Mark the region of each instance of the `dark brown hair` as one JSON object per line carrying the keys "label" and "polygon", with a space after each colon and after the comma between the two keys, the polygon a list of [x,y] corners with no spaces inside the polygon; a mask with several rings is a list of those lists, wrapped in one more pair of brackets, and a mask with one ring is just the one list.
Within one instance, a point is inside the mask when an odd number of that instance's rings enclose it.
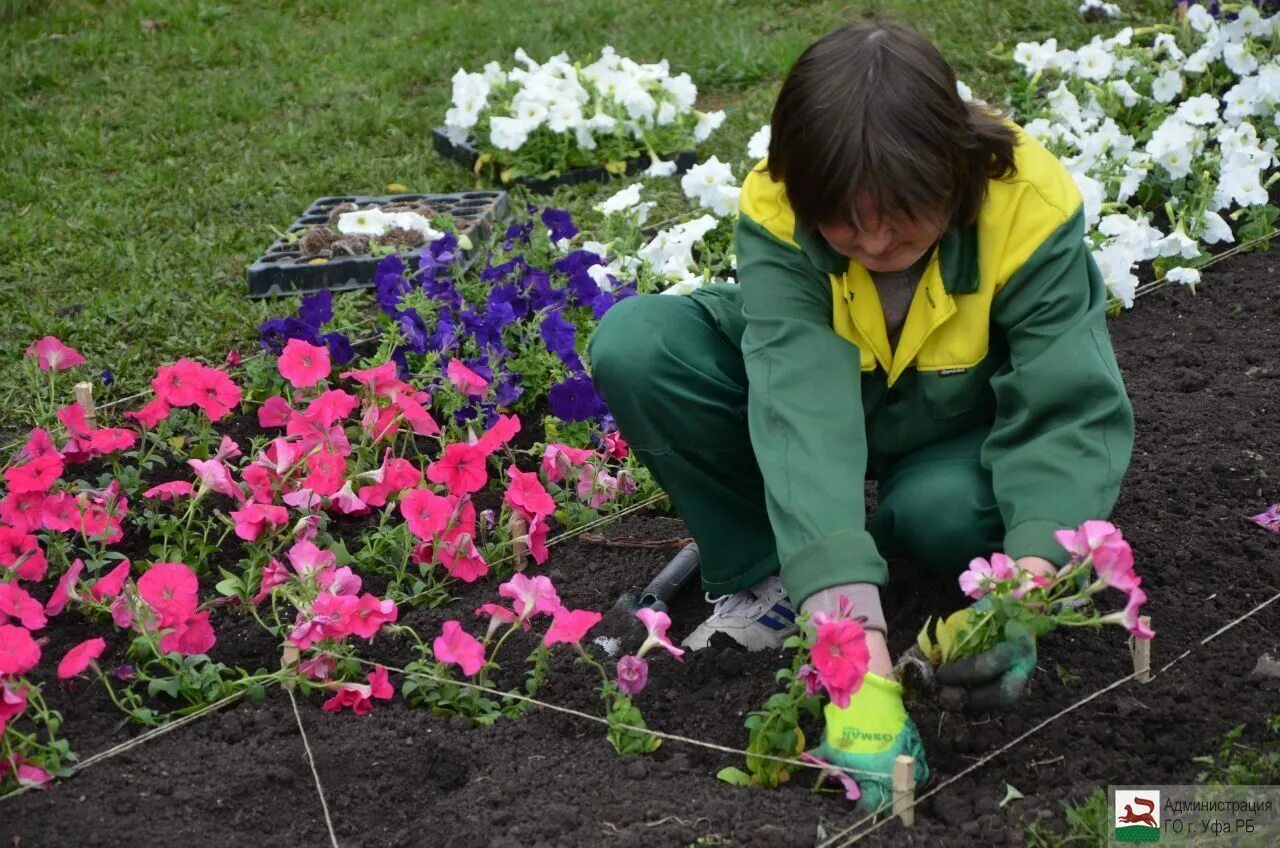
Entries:
{"label": "dark brown hair", "polygon": [[996,114],[966,102],[957,93],[955,72],[935,46],[922,34],[899,24],[870,21],[840,27],[809,46],[790,70],[773,109],[768,164],[771,177],[784,182],[791,205],[800,223],[809,228],[839,220],[857,226],[854,198],[866,194],[882,213],[964,226],[976,220],[989,180],[1013,174],[1016,135]]}

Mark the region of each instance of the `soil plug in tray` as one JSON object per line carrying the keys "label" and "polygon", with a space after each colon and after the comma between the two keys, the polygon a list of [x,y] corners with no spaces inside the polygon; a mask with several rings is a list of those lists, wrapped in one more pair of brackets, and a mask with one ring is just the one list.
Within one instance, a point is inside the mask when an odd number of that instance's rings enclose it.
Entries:
{"label": "soil plug in tray", "polygon": [[459,236],[467,236],[472,246],[461,252],[461,268],[465,270],[480,256],[497,223],[507,219],[510,205],[506,191],[477,191],[451,194],[403,194],[380,196],[346,196],[318,198],[247,270],[249,297],[258,298],[326,290],[341,291],[373,287],[375,267],[384,254],[374,255],[372,248],[375,243],[403,250],[415,249],[425,244],[425,236],[418,230],[392,228],[380,236],[338,234],[337,221],[342,213],[376,207],[383,212],[415,212],[430,221],[448,214]]}
{"label": "soil plug in tray", "polygon": [[[511,182],[526,186],[535,193],[551,193],[556,186],[577,184],[590,181],[605,181],[615,175],[601,165],[570,170],[553,178],[519,177]],[[442,128],[436,128],[433,133],[433,147],[437,153],[473,171],[481,154],[469,139],[461,143],[454,143]],[[676,173],[684,173],[697,163],[697,151],[689,150],[675,153]],[[630,176],[643,172],[650,166],[651,160],[646,156],[626,160],[625,175]]]}

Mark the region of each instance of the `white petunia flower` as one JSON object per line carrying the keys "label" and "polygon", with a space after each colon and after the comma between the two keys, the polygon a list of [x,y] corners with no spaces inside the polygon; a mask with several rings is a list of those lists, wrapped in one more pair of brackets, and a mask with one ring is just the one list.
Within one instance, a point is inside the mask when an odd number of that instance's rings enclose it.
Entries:
{"label": "white petunia flower", "polygon": [[1072,172],[1072,176],[1082,196],[1086,220],[1086,228],[1091,228],[1098,222],[1102,206],[1106,199],[1104,186],[1097,180],[1085,174]]}
{"label": "white petunia flower", "polygon": [[1216,25],[1213,17],[1210,13],[1203,5],[1196,4],[1189,7],[1186,13],[1186,21],[1191,28],[1199,32],[1206,32]]}
{"label": "white petunia flower", "polygon": [[1109,85],[1113,92],[1119,96],[1126,108],[1131,108],[1137,104],[1141,99],[1141,95],[1125,80],[1119,79],[1117,80],[1112,80]]}
{"label": "white petunia flower", "polygon": [[1238,76],[1246,76],[1257,70],[1259,66],[1258,60],[1249,52],[1247,43],[1232,42],[1225,45],[1223,51],[1223,59],[1229,70]]}
{"label": "white petunia flower", "polygon": [[1235,239],[1230,227],[1222,216],[1212,211],[1206,211],[1202,219],[1204,228],[1202,238],[1206,244],[1214,244],[1222,242],[1233,243]]}
{"label": "white petunia flower", "polygon": [[682,73],[673,77],[668,77],[661,82],[662,88],[672,94],[681,110],[686,111],[693,108],[697,95],[697,89],[688,73]]}
{"label": "white petunia flower", "polygon": [[674,175],[677,170],[677,163],[673,160],[669,161],[653,160],[651,164],[645,171],[643,175],[647,177],[669,177]]}
{"label": "white petunia flower", "polygon": [[1038,73],[1046,69],[1054,59],[1057,53],[1057,40],[1052,38],[1043,43],[1035,42],[1021,42],[1016,45],[1013,56],[1014,61],[1022,67],[1028,76]]}
{"label": "white petunia flower", "polygon": [[677,116],[677,110],[675,105],[669,102],[664,102],[659,107],[656,116],[655,121],[658,126],[669,126],[675,123]]}
{"label": "white petunia flower", "polygon": [[1163,53],[1167,55],[1172,59],[1176,61],[1180,61],[1186,57],[1177,44],[1176,39],[1173,35],[1166,33],[1162,33],[1155,37],[1152,48],[1152,58],[1158,57]]}
{"label": "white petunia flower", "polygon": [[1180,228],[1168,234],[1155,245],[1159,256],[1168,257],[1177,256],[1186,259],[1196,258],[1200,252],[1197,242],[1186,235]]}
{"label": "white petunia flower", "polygon": [[696,219],[659,232],[652,240],[637,252],[636,258],[640,261],[648,264],[664,276],[679,277],[685,274],[693,267],[692,248],[717,226],[717,219],[709,215],[704,215]]}
{"label": "white petunia flower", "polygon": [[766,124],[753,134],[748,143],[747,148],[747,156],[755,160],[758,160],[767,157],[771,138],[771,124]]}
{"label": "white petunia flower", "polygon": [[640,196],[643,187],[638,182],[620,190],[601,203],[593,207],[598,211],[610,215],[629,210],[640,203]]}
{"label": "white petunia flower", "polygon": [[1258,170],[1250,167],[1237,167],[1235,168],[1224,168],[1221,174],[1215,200],[1226,199],[1234,202],[1242,207],[1261,205],[1268,203],[1268,195],[1260,180]]}
{"label": "white petunia flower", "polygon": [[498,116],[490,119],[490,142],[499,149],[516,151],[526,142],[529,132],[534,128],[520,119]]}
{"label": "white petunia flower", "polygon": [[1182,69],[1185,73],[1192,74],[1200,74],[1206,72],[1209,62],[1213,59],[1212,52],[1202,47],[1189,56],[1183,64]]}
{"label": "white petunia flower", "polygon": [[1200,142],[1200,137],[1193,128],[1174,115],[1167,118],[1153,134],[1144,151],[1171,176],[1176,179],[1189,175],[1193,158]]}
{"label": "white petunia flower", "polygon": [[609,259],[609,245],[601,242],[588,240],[582,244],[582,249],[595,254],[603,260]]}
{"label": "white petunia flower", "polygon": [[1108,78],[1113,71],[1115,59],[1113,55],[1098,44],[1089,44],[1077,50],[1077,75],[1085,79],[1100,81]]}
{"label": "white petunia flower", "polygon": [[555,132],[564,132],[570,129],[575,129],[583,123],[583,116],[577,103],[571,100],[561,100],[552,104],[548,111],[547,124],[548,128]]}
{"label": "white petunia flower", "polygon": [[1111,214],[1102,218],[1097,227],[1098,232],[1109,237],[1112,244],[1124,247],[1134,257],[1135,261],[1151,260],[1160,254],[1157,247],[1163,237],[1160,230],[1150,225],[1146,217],[1135,219],[1122,214]]}
{"label": "white petunia flower", "polygon": [[1214,95],[1206,93],[1186,100],[1179,104],[1176,115],[1189,124],[1200,126],[1212,124],[1218,120],[1218,100]]}
{"label": "white petunia flower", "polygon": [[1152,83],[1152,98],[1160,103],[1171,103],[1177,95],[1181,93],[1184,83],[1182,76],[1177,70],[1168,70],[1157,76]]}
{"label": "white petunia flower", "polygon": [[1063,82],[1053,91],[1048,94],[1047,99],[1050,110],[1060,121],[1074,127],[1079,126],[1082,121],[1081,107],[1074,93],[1069,90]]}
{"label": "white petunia flower", "polygon": [[1099,269],[1110,293],[1118,299],[1125,308],[1132,308],[1138,281],[1132,270],[1137,261],[1131,252],[1122,246],[1113,244],[1092,252],[1093,258]]}
{"label": "white petunia flower", "polygon": [[701,288],[711,282],[709,273],[695,274],[686,269],[682,275],[660,293],[664,295],[680,296],[689,294]]}
{"label": "white petunia flower", "polygon": [[1244,5],[1239,11],[1233,24],[1238,25],[1245,36],[1262,39],[1272,37],[1272,22],[1263,18],[1258,9],[1251,5]]}
{"label": "white petunia flower", "polygon": [[726,117],[726,113],[722,109],[710,113],[697,112],[697,123],[694,129],[694,138],[696,142],[703,142],[717,129],[722,125]]}
{"label": "white petunia flower", "polygon": [[367,209],[343,213],[338,217],[337,230],[344,235],[362,235],[379,236],[386,232],[391,223],[390,216],[379,207],[371,207]]}
{"label": "white petunia flower", "polygon": [[1048,67],[1057,69],[1068,75],[1074,73],[1077,61],[1075,52],[1069,49],[1057,50]]}
{"label": "white petunia flower", "polygon": [[616,281],[605,266],[597,265],[592,265],[587,270],[588,276],[596,283],[598,287],[605,291],[612,291]]}
{"label": "white petunia flower", "polygon": [[709,209],[718,216],[736,214],[740,189],[734,185],[734,179],[731,166],[727,163],[720,162],[717,157],[713,156],[707,161],[692,168],[682,177],[681,186],[686,196],[699,202],[700,207]]}
{"label": "white petunia flower", "polygon": [[1246,77],[1231,88],[1223,95],[1222,101],[1224,106],[1223,117],[1229,124],[1239,124],[1250,116],[1264,112],[1267,105],[1261,94],[1261,77]]}
{"label": "white petunia flower", "polygon": [[1194,287],[1194,285],[1201,281],[1201,274],[1198,269],[1186,267],[1177,267],[1171,269],[1165,273],[1164,280],[1173,283],[1178,283]]}
{"label": "white petunia flower", "polygon": [[975,100],[972,89],[967,84],[960,80],[957,80],[956,85],[957,92],[963,101],[967,103],[974,102]]}

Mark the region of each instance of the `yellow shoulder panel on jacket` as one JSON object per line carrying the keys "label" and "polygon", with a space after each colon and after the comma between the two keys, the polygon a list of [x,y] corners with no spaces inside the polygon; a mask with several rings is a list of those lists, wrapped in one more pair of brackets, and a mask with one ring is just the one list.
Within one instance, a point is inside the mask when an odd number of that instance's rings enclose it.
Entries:
{"label": "yellow shoulder panel on jacket", "polygon": [[993,272],[996,290],[1000,289],[1044,242],[1079,209],[1083,199],[1071,175],[1057,158],[1019,127],[1014,126],[1019,141],[1014,155],[1018,171],[1013,177],[989,181],[989,195],[981,210],[978,223],[979,267]]}
{"label": "yellow shoulder panel on jacket", "polygon": [[755,221],[784,243],[799,248],[794,238],[795,218],[785,193],[785,186],[780,182],[775,182],[769,176],[766,159],[760,161],[748,174],[743,183],[740,198],[740,213]]}

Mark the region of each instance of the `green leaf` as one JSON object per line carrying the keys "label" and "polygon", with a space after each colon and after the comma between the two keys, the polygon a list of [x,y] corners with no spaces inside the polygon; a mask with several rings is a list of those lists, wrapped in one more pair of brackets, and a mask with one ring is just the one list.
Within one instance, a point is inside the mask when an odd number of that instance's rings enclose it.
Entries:
{"label": "green leaf", "polygon": [[742,770],[735,767],[725,767],[716,774],[717,779],[736,786],[749,786],[753,785],[753,780],[751,776]]}
{"label": "green leaf", "polygon": [[1002,808],[1012,801],[1026,797],[1018,790],[1010,784],[1006,783],[1006,793],[1004,799],[997,805]]}

